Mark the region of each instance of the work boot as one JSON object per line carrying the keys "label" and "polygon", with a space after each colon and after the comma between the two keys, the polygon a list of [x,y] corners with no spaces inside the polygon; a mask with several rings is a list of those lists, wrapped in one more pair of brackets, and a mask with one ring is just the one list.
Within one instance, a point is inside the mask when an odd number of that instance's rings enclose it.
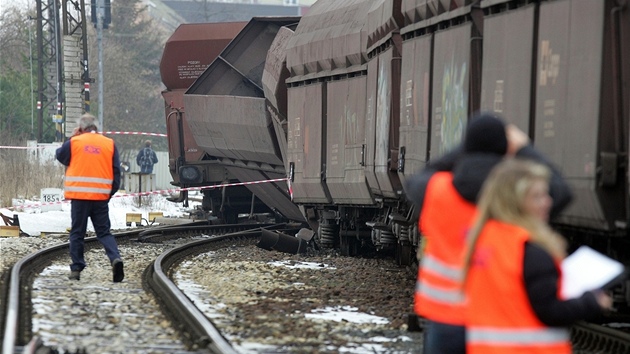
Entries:
{"label": "work boot", "polygon": [[68,279],[73,280],[80,280],[80,271],[72,270],[74,271],[71,271],[68,277]]}
{"label": "work boot", "polygon": [[118,258],[113,261],[112,260],[113,278],[113,282],[121,282],[124,278],[124,274],[123,263],[121,259]]}

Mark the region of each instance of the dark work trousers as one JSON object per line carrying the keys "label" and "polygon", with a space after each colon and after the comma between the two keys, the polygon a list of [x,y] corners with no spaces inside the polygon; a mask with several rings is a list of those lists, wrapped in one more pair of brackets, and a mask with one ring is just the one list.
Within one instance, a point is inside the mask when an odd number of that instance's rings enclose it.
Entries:
{"label": "dark work trousers", "polygon": [[465,347],[465,327],[452,325],[431,321],[427,321],[424,330],[423,354],[463,354],[466,352]]}
{"label": "dark work trousers", "polygon": [[120,257],[116,241],[110,230],[111,226],[109,214],[108,200],[102,201],[80,200],[71,200],[71,230],[69,238],[70,240],[70,254],[72,261],[70,268],[73,271],[82,271],[86,265],[84,257],[84,238],[86,233],[88,218],[90,218],[94,227],[98,241],[102,244],[111,263],[115,259]]}

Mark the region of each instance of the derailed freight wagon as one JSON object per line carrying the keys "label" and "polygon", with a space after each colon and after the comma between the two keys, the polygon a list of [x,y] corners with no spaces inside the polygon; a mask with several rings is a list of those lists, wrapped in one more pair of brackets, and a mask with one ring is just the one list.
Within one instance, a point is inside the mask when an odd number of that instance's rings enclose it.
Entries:
{"label": "derailed freight wagon", "polygon": [[[267,18],[253,18],[189,88],[184,95],[187,121],[196,144],[204,151],[206,159],[223,168],[244,185],[257,198],[246,202],[254,209],[262,205],[269,207],[275,216],[298,221],[304,220],[299,208],[290,200],[282,153],[286,139],[280,126],[279,109],[273,106],[284,102],[281,97],[272,101],[265,99],[265,86],[270,93],[276,90],[273,83],[281,80],[282,70],[274,70],[272,64],[265,73],[267,55],[275,42],[277,35],[293,28],[299,22],[299,17],[271,17]],[[282,57],[272,56],[277,61],[283,62]],[[230,202],[221,204],[233,208]],[[259,182],[282,179],[275,182]],[[264,74],[270,75],[263,81]]]}
{"label": "derailed freight wagon", "polygon": [[[219,164],[197,144],[188,123],[184,100],[185,92],[245,26],[246,22],[187,24],[180,25],[167,41],[160,65],[161,78],[166,87],[162,94],[164,99],[169,152],[169,169],[173,180],[172,184],[181,188],[220,185],[226,183],[237,183],[241,181],[225,167]],[[272,211],[265,204],[254,198],[252,192],[242,185],[236,187],[204,189],[202,207],[224,222],[235,223],[238,215],[253,212],[263,213]],[[172,200],[178,202],[187,201],[187,191],[182,191],[178,199]]]}

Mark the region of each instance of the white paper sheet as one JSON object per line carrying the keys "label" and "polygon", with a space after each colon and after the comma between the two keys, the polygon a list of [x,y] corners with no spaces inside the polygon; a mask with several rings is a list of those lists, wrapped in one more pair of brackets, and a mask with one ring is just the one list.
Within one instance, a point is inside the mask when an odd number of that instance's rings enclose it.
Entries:
{"label": "white paper sheet", "polygon": [[561,267],[563,273],[563,277],[561,293],[562,298],[567,299],[575,298],[581,296],[584,292],[600,288],[612,280],[624,271],[624,266],[619,262],[599,253],[588,246],[581,246],[573,253],[562,262]]}

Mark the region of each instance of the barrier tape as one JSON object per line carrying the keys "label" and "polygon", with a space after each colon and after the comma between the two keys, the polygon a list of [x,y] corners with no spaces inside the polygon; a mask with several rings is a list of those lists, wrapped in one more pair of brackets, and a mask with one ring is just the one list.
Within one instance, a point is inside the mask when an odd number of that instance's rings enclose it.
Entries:
{"label": "barrier tape", "polygon": [[110,135],[143,135],[150,136],[167,137],[167,134],[156,133],[138,132],[130,132],[112,131],[105,131],[107,132],[103,132],[103,134]]}
{"label": "barrier tape", "polygon": [[[167,137],[167,134],[156,133],[140,132],[133,132],[111,131],[107,131],[102,133],[102,134],[111,135],[143,135],[148,136]],[[47,148],[44,146],[33,146],[29,147],[15,146],[1,146],[0,144],[0,149],[40,149]]]}
{"label": "barrier tape", "polygon": [[[163,190],[147,192],[140,192],[120,195],[116,194],[111,198],[121,198],[152,195],[165,194],[183,191],[195,191],[207,189],[223,188],[227,187],[240,186],[253,185],[257,184],[278,182],[287,181],[287,178],[280,178],[276,179],[273,179],[257,181],[229,183],[209,186],[193,187]],[[2,208],[7,210],[20,209],[27,209],[44,206],[64,204],[70,202],[70,200],[64,200],[62,201],[43,203],[35,203]]]}
{"label": "barrier tape", "polygon": [[25,147],[19,146],[0,146],[0,148],[5,149],[42,149],[47,147],[45,146],[29,146]]}

